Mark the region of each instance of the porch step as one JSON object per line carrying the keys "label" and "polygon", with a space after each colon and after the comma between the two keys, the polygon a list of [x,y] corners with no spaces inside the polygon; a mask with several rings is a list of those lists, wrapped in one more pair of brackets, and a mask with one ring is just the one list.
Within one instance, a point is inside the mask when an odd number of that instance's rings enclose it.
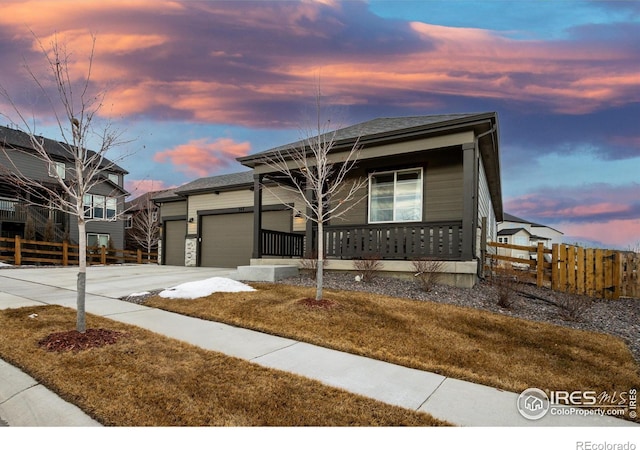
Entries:
{"label": "porch step", "polygon": [[242,281],[261,281],[272,282],[286,278],[298,276],[299,272],[297,266],[293,265],[254,265],[252,266],[238,266],[235,278]]}

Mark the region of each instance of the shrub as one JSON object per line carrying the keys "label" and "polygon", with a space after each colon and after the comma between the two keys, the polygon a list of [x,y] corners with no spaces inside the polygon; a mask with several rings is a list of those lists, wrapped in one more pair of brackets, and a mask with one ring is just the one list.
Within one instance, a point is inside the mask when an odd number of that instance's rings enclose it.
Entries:
{"label": "shrub", "polygon": [[441,280],[445,262],[431,258],[420,258],[412,261],[412,263],[416,278],[425,292],[431,291],[435,286]]}
{"label": "shrub", "polygon": [[361,257],[363,258],[358,260],[353,260],[353,265],[354,269],[360,273],[363,282],[370,282],[377,276],[377,272],[383,268],[383,264],[379,255],[375,254],[372,254]]}
{"label": "shrub", "polygon": [[513,305],[515,300],[516,292],[519,282],[517,272],[512,268],[500,268],[502,269],[497,269],[492,273],[491,284],[496,288],[497,303],[501,308],[510,309]]}
{"label": "shrub", "polygon": [[[302,257],[300,260],[300,270],[311,278],[315,280],[317,275],[317,267],[318,261],[317,252],[315,252],[310,255]],[[326,256],[323,260],[323,269],[327,263]]]}
{"label": "shrub", "polygon": [[571,294],[561,294],[556,302],[556,303],[560,309],[560,314],[563,319],[570,321],[581,321],[586,313],[592,305],[592,301],[590,298],[583,296]]}

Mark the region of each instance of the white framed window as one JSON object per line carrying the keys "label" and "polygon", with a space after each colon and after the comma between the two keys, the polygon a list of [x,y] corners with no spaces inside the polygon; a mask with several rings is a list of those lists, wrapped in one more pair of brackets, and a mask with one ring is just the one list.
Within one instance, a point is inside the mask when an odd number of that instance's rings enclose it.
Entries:
{"label": "white framed window", "polygon": [[91,233],[87,233],[87,247],[100,247],[105,246],[106,248],[109,244],[110,236],[109,234]]}
{"label": "white framed window", "polygon": [[117,199],[113,197],[106,197],[101,195],[85,194],[83,199],[84,207],[84,217],[88,219],[98,219],[115,220],[117,213]]}
{"label": "white framed window", "polygon": [[112,173],[108,173],[107,178],[113,183],[117,185],[119,184],[119,178],[118,174]]}
{"label": "white framed window", "polygon": [[51,162],[48,169],[48,173],[50,177],[57,177],[61,179],[65,179],[66,173],[66,168],[65,163],[61,162]]}
{"label": "white framed window", "polygon": [[133,216],[131,215],[126,215],[124,218],[125,225],[124,223],[125,230],[126,229],[132,229],[133,227]]}
{"label": "white framed window", "polygon": [[422,221],[423,199],[423,168],[410,169],[375,173],[369,177],[369,223],[402,222],[417,222]]}
{"label": "white framed window", "polygon": [[515,239],[515,243],[516,245],[527,246],[529,245],[529,241],[527,237],[521,236],[516,236]]}
{"label": "white framed window", "polygon": [[507,237],[498,237],[498,242],[501,243],[507,244],[509,242],[509,238]]}

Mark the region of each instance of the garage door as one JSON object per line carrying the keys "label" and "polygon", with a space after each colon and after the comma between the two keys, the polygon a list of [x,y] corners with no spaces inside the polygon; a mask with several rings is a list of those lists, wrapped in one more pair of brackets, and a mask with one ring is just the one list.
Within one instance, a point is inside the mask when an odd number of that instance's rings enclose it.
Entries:
{"label": "garage door", "polygon": [[165,222],[165,233],[163,243],[163,248],[165,261],[165,265],[185,266],[185,250],[186,220],[177,220],[175,221],[169,221]]}
{"label": "garage door", "polygon": [[[200,265],[204,267],[235,267],[249,264],[253,249],[253,213],[238,213],[236,214],[227,214],[203,216],[201,224],[201,234],[202,238],[201,247]],[[290,232],[292,228],[292,217],[290,209],[283,211],[265,211],[262,216],[263,228],[278,231]]]}

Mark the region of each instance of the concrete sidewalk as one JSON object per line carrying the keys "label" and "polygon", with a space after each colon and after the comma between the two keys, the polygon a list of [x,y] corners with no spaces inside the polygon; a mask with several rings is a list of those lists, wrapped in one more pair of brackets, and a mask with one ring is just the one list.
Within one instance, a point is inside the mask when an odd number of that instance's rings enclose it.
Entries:
{"label": "concrete sidewalk", "polygon": [[[231,270],[158,266],[111,266],[107,267],[91,267],[88,272],[86,307],[87,312],[137,326],[208,349],[244,359],[268,367],[298,374],[337,387],[391,404],[428,413],[438,418],[463,426],[638,426],[630,422],[605,416],[547,415],[539,420],[528,420],[521,416],[516,407],[518,394],[454,379],[435,374],[240,328],[185,316],[118,300],[131,293],[168,287],[182,283],[217,276],[231,276]],[[0,360],[0,417],[11,426],[99,425],[74,406],[63,401],[17,369]],[[56,268],[52,269],[0,269],[0,309],[34,305],[55,304],[75,308],[75,276],[78,268]]]}

